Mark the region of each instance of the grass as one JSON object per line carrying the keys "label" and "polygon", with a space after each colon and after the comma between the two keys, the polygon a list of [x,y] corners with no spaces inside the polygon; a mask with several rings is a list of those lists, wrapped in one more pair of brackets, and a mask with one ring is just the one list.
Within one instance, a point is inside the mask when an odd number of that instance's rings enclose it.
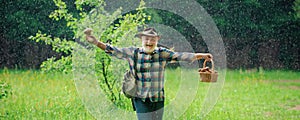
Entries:
{"label": "grass", "polygon": [[[227,78],[221,95],[218,102],[215,107],[207,117],[206,119],[268,119],[272,120],[277,119],[283,120],[292,119],[300,119],[300,110],[292,110],[290,109],[300,104],[300,76],[298,72],[286,71],[263,71],[259,72],[251,71],[227,71]],[[289,88],[294,85],[294,88]]]}
{"label": "grass", "polygon": [[67,75],[59,74],[43,74],[38,71],[18,71],[2,71],[0,76],[1,80],[5,81],[11,86],[13,94],[8,96],[9,97],[1,100],[0,119],[59,119],[94,119],[86,110],[82,104],[80,99],[77,95],[77,92],[71,77]]}
{"label": "grass", "polygon": [[[206,117],[202,118],[201,112],[203,105],[203,98],[207,95],[207,90],[211,85],[208,83],[203,83],[199,82],[196,94],[191,104],[179,119],[221,119],[267,119],[271,120],[276,119],[282,119],[286,120],[291,119],[300,119],[300,110],[293,110],[295,106],[300,105],[300,72],[279,70],[265,71],[261,70],[260,72],[249,70],[229,70],[226,74],[226,80],[218,100],[214,107]],[[45,74],[38,71],[30,70],[26,71],[18,70],[0,70],[0,80],[6,82],[11,86],[12,94],[7,97],[0,100],[0,119],[95,119],[87,111],[77,93],[76,88],[72,79],[72,75],[61,74],[57,73],[49,74]],[[182,77],[185,83],[197,78],[186,77],[178,74],[179,70],[168,70],[166,76],[166,93],[168,98],[165,105],[168,105],[175,101],[176,95],[180,88],[181,82],[178,78]],[[181,109],[174,106],[174,109]],[[194,75],[186,75],[189,76],[196,76]]]}

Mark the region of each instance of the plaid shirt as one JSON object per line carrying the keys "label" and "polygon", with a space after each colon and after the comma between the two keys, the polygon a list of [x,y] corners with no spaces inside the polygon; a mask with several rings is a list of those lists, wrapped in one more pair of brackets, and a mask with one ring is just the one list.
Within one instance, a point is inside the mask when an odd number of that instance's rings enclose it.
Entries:
{"label": "plaid shirt", "polygon": [[[173,52],[168,49],[159,47],[161,48],[156,48],[152,54],[148,54],[144,52],[142,48],[139,48],[137,55],[136,73],[138,78],[137,81],[137,96],[143,100],[144,102],[146,98],[149,98],[151,102],[163,101],[164,99],[164,74],[165,68],[167,63],[171,61],[187,61],[191,62],[196,59],[195,58],[194,53]],[[107,44],[106,47],[106,53],[117,58],[127,60],[130,66],[130,70],[133,71],[134,69],[134,50],[138,48],[133,47],[125,48],[118,48]]]}

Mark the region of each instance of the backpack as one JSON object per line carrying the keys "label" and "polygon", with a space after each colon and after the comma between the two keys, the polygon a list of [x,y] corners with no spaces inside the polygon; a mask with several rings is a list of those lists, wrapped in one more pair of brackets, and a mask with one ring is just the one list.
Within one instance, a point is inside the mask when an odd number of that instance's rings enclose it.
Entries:
{"label": "backpack", "polygon": [[134,63],[133,69],[134,73],[132,71],[128,70],[125,73],[123,77],[122,86],[122,91],[124,95],[128,98],[135,98],[136,96],[137,91],[137,87],[136,78],[137,80],[136,69],[137,59],[138,48],[134,50],[134,55],[133,59]]}

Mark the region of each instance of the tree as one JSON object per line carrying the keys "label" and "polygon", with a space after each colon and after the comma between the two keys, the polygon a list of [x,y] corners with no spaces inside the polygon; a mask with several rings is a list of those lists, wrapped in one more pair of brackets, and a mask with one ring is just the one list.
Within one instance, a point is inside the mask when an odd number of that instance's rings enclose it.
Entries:
{"label": "tree", "polygon": [[[145,21],[149,18],[143,11],[145,3],[141,1],[140,5],[134,13],[127,13],[122,16],[120,8],[112,13],[105,11],[105,2],[101,0],[85,0],[87,1],[76,0],[75,4],[80,16],[76,18],[73,14],[69,13],[66,3],[61,0],[53,0],[58,9],[52,12],[49,16],[55,20],[64,20],[67,22],[67,26],[73,31],[74,37],[78,40],[67,40],[66,38],[54,37],[50,35],[45,34],[39,31],[35,36],[32,36],[29,38],[37,42],[43,42],[48,45],[51,45],[54,51],[61,53],[69,54],[68,56],[58,59],[53,57],[42,63],[41,68],[44,71],[48,72],[52,71],[56,71],[68,73],[72,71],[72,67],[74,66],[72,59],[76,53],[73,48],[87,48],[81,52],[86,56],[80,56],[83,57],[89,58],[88,49],[92,48],[94,46],[88,46],[83,37],[84,36],[82,31],[86,28],[90,28],[94,29],[94,35],[99,38],[105,42],[109,41],[111,44],[119,46],[127,46],[136,43],[138,39],[133,37],[135,35],[131,33],[137,33],[137,27],[143,26]],[[118,76],[113,76],[113,72],[112,68],[119,68],[123,72],[127,68],[126,63],[122,64],[111,64],[112,60],[104,51],[95,48],[96,52],[96,73],[99,78],[99,82],[100,86],[105,92],[110,100],[121,107],[125,105],[122,100],[124,96],[120,95],[120,84],[115,84],[122,79]],[[89,14],[85,8],[90,8],[91,8]],[[75,64],[81,64],[79,61]],[[127,41],[132,40],[134,41]]]}
{"label": "tree", "polygon": [[[63,27],[66,23],[65,21],[59,22],[51,20],[47,15],[51,13],[55,8],[53,1],[45,0],[19,0],[9,1],[5,0],[1,2],[1,19],[0,21],[1,25],[0,29],[1,35],[1,48],[0,52],[1,56],[1,67],[7,67],[12,68],[17,66],[19,68],[38,68],[40,61],[44,59],[47,54],[51,54],[53,52],[44,52],[50,48],[45,45],[40,44],[36,43],[27,40],[28,36],[35,34],[39,30],[51,35],[56,36],[68,38],[72,38],[72,31],[67,27]],[[69,9],[74,10],[74,7],[70,6]],[[36,49],[28,49],[33,47]],[[69,1],[68,4],[72,2],[73,1]],[[38,54],[34,52],[39,51]]]}
{"label": "tree", "polygon": [[256,68],[260,67],[258,59],[265,59],[263,58],[259,58],[258,51],[259,47],[264,47],[262,43],[269,41],[271,39],[273,39],[280,44],[280,51],[277,51],[280,55],[278,59],[284,64],[285,68],[290,69],[297,69],[297,59],[298,53],[292,51],[299,51],[297,45],[299,38],[297,34],[299,34],[299,20],[294,19],[294,10],[297,10],[297,1],[295,1],[294,9],[293,11],[293,2],[285,0],[246,0],[242,1],[238,0],[234,0],[226,1],[228,0],[212,2],[206,0],[202,1],[198,0],[199,3],[211,14],[215,21],[222,35],[225,39],[236,38],[243,38],[245,41],[237,41],[241,44],[236,48],[243,48],[250,45],[251,47],[249,54],[250,56],[250,60],[253,62],[250,68],[256,67]]}

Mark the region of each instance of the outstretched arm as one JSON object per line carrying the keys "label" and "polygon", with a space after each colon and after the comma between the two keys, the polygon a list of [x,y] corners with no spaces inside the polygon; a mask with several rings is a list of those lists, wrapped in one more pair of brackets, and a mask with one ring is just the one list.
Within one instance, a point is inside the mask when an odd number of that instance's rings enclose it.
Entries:
{"label": "outstretched arm", "polygon": [[84,30],[84,34],[86,35],[86,40],[90,43],[95,45],[101,49],[105,51],[105,53],[106,53],[117,58],[121,59],[125,58],[129,58],[133,56],[133,52],[135,48],[131,47],[132,48],[118,48],[108,44],[106,44],[98,40],[91,34],[92,30],[91,28],[88,28]]}
{"label": "outstretched arm", "polygon": [[192,62],[196,60],[204,59],[208,61],[211,61],[213,58],[212,54],[208,53],[197,53],[181,52],[174,52],[167,49],[162,49],[162,56],[163,58],[167,58],[169,62],[170,61],[183,61]]}
{"label": "outstretched arm", "polygon": [[84,34],[86,35],[86,40],[91,43],[95,45],[103,50],[104,50],[106,49],[106,45],[102,42],[96,39],[92,34],[92,29],[90,28],[88,28],[84,30]]}

